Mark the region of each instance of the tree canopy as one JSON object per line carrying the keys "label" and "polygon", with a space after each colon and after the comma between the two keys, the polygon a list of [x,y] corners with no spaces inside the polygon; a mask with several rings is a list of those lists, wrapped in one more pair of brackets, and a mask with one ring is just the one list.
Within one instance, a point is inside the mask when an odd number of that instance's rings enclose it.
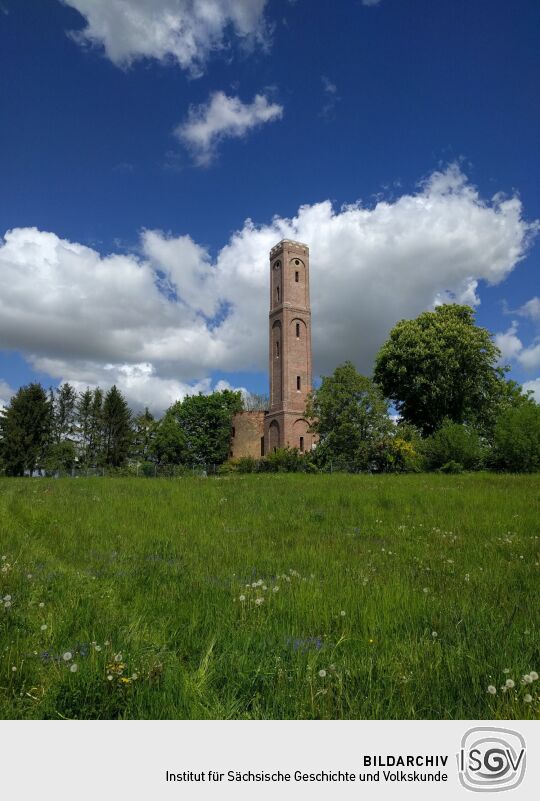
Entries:
{"label": "tree canopy", "polygon": [[307,404],[306,412],[312,431],[318,435],[317,455],[319,460],[331,460],[337,465],[354,465],[355,469],[368,469],[378,450],[382,441],[391,435],[392,423],[388,415],[388,406],[379,387],[369,378],[360,374],[351,362],[346,362],[336,368],[332,376],[323,377],[321,386],[312,392]]}
{"label": "tree canopy", "polygon": [[380,350],[376,359],[374,377],[403,419],[415,425],[426,435],[433,433],[445,419],[458,423],[468,423],[487,433],[493,429],[497,415],[505,404],[511,404],[522,396],[514,382],[506,382],[504,376],[507,369],[499,364],[501,353],[494,343],[489,331],[475,324],[474,311],[469,306],[446,304],[421,314],[413,320],[401,320],[392,330],[388,340]]}

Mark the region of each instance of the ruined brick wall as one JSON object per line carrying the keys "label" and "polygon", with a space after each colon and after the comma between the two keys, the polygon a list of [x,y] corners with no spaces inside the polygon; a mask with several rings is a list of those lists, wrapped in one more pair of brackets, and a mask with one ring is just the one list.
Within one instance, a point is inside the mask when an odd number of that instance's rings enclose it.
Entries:
{"label": "ruined brick wall", "polygon": [[265,413],[264,411],[246,411],[237,414],[233,417],[230,456],[232,458],[251,456],[258,459],[263,455],[264,444],[263,446]]}

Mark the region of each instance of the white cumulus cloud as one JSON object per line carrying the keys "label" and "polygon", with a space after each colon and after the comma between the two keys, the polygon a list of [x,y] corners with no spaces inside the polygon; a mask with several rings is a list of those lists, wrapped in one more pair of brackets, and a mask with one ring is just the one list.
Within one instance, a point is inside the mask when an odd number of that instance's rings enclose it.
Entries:
{"label": "white cumulus cloud", "polygon": [[208,165],[215,156],[218,143],[226,138],[241,138],[254,128],[281,118],[283,114],[283,107],[276,103],[270,103],[265,95],[257,94],[251,103],[243,103],[239,97],[231,97],[219,91],[211,94],[207,103],[191,107],[186,120],[176,128],[175,133],[181,142],[189,149],[197,165]]}
{"label": "white cumulus cloud", "polygon": [[540,297],[535,296],[522,305],[518,311],[521,316],[526,317],[534,321],[540,321]]}
{"label": "white cumulus cloud", "polygon": [[535,402],[540,403],[540,377],[524,383],[523,387],[525,391],[529,391],[533,392],[532,397],[537,401]]}
{"label": "white cumulus cloud", "polygon": [[276,216],[269,223],[257,226],[248,220],[234,233],[212,260],[206,250],[186,235],[176,236],[155,230],[143,231],[137,253],[104,255],[91,248],[30,227],[8,231],[0,242],[0,348],[22,352],[34,367],[54,378],[76,382],[78,387],[117,383],[135,406],[149,405],[158,412],[188,391],[208,391],[210,374],[267,369],[268,252],[282,237],[303,241],[310,245],[314,374],[329,374],[338,363],[350,358],[364,374],[372,371],[374,356],[397,320],[414,316],[444,299],[470,299],[476,303],[482,283],[495,284],[503,281],[523,258],[539,224],[525,221],[519,197],[483,199],[455,165],[432,175],[415,191],[370,207],[357,203],[336,210],[329,201],[303,206],[292,219]]}
{"label": "white cumulus cloud", "polygon": [[0,410],[6,407],[10,399],[15,392],[7,382],[1,379],[0,380]]}
{"label": "white cumulus cloud", "polygon": [[102,46],[108,58],[118,66],[128,66],[137,59],[150,58],[162,61],[171,60],[195,75],[201,73],[210,54],[226,47],[232,34],[246,44],[258,42],[261,47],[267,41],[264,14],[266,0],[60,0],[78,11],[86,19],[86,26],[72,35],[79,43]]}

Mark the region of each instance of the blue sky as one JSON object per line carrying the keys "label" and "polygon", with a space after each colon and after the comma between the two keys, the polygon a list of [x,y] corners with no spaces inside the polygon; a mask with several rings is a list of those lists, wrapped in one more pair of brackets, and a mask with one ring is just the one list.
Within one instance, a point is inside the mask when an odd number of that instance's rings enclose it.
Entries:
{"label": "blue sky", "polygon": [[540,393],[538,239],[535,221],[540,218],[539,146],[540,4],[535,0],[379,0],[342,0],[331,5],[321,0],[130,0],[130,19],[118,0],[0,0],[0,168],[0,401],[22,383],[37,378],[47,385],[68,379],[78,386],[118,383],[134,405],[149,404],[158,411],[186,392],[230,384],[264,392],[266,385],[267,251],[282,235],[305,239],[311,247],[315,371],[325,373],[349,357],[366,373],[393,323],[449,298],[475,303],[478,321],[496,333],[513,377]]}

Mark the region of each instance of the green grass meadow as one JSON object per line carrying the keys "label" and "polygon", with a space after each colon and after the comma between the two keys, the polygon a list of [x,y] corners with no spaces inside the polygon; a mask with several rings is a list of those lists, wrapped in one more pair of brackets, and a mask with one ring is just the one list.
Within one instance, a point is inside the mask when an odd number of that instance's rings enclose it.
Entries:
{"label": "green grass meadow", "polygon": [[[93,719],[97,718],[370,719],[524,719],[540,717],[540,637],[540,477],[489,474],[373,476],[276,474],[184,479],[0,479],[0,718]],[[503,691],[506,680],[516,685]]]}

